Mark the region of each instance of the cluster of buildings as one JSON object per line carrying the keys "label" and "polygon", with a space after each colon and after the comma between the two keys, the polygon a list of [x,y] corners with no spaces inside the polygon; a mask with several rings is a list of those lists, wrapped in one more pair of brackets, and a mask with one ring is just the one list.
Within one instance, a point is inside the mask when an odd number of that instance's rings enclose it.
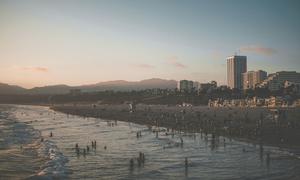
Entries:
{"label": "cluster of buildings", "polygon": [[[253,71],[247,71],[247,56],[241,56],[235,55],[227,58],[227,87],[234,89],[245,90],[250,89],[254,89],[258,87],[261,88],[265,88],[271,91],[279,91],[280,89],[289,87],[293,86],[296,91],[300,93],[300,73],[293,71],[282,71],[274,73],[268,75],[266,71],[261,70]],[[178,88],[181,92],[204,91],[217,87],[216,80],[208,83],[203,83],[195,82],[187,80],[182,80],[178,82]]]}
{"label": "cluster of buildings", "polygon": [[282,72],[277,72],[269,75],[266,79],[259,84],[257,85],[262,88],[266,88],[270,90],[271,91],[276,91],[281,89],[282,88],[286,88],[291,86],[295,86],[295,88],[299,88],[300,84],[300,73],[298,73],[295,71],[280,71]]}
{"label": "cluster of buildings", "polygon": [[[277,91],[281,89],[281,88],[285,88],[293,85],[300,87],[300,74],[295,71],[282,71],[274,73],[268,75],[266,71],[261,70],[253,71],[247,71],[247,56],[234,55],[227,57],[227,86],[232,89],[246,90],[247,89],[254,89],[257,87],[270,89],[268,90],[273,91]],[[217,82],[213,81],[209,83],[203,83],[195,82],[187,80],[182,80],[178,82],[178,89],[183,92],[191,92],[194,90],[206,90],[217,87]]]}
{"label": "cluster of buildings", "polygon": [[295,71],[282,71],[270,74],[267,77],[267,72],[262,70],[254,71],[247,71],[247,56],[239,56],[235,55],[227,58],[227,82],[228,86],[232,89],[234,88],[242,90],[243,89],[253,89],[257,87],[270,89],[268,90],[273,91],[277,91],[283,88],[286,88],[290,86],[300,87],[300,74]]}
{"label": "cluster of buildings", "polygon": [[195,81],[185,80],[180,80],[177,85],[177,89],[181,92],[191,93],[192,92],[202,92],[200,91],[206,92],[215,88],[217,88],[217,83],[216,81],[212,81],[207,83],[200,83]]}
{"label": "cluster of buildings", "polygon": [[[235,55],[226,58],[227,64],[227,84],[226,88],[242,90],[246,90],[258,88],[262,88],[267,89],[271,92],[280,92],[279,90],[291,88],[293,93],[300,95],[300,73],[293,71],[282,71],[274,73],[268,75],[267,72],[262,70],[250,71],[247,70],[247,56]],[[254,97],[253,99],[238,99],[224,100],[218,99],[209,101],[209,106],[214,107],[222,107],[226,106],[231,107],[241,106],[244,107],[263,106],[267,107],[288,106],[292,105],[299,106],[300,104],[300,100],[291,101],[286,97],[274,97],[262,99]],[[203,83],[195,82],[187,80],[182,80],[178,82],[178,89],[182,92],[191,92],[195,91],[202,92],[208,92],[209,90],[217,88],[217,83],[213,81],[209,83]]]}

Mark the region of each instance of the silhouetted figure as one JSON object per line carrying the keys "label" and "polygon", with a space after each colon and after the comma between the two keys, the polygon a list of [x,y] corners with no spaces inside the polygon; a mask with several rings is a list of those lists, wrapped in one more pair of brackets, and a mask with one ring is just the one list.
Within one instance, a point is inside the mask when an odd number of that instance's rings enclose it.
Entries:
{"label": "silhouetted figure", "polygon": [[270,152],[267,152],[266,161],[267,166],[269,167],[270,163]]}
{"label": "silhouetted figure", "polygon": [[185,175],[187,178],[188,174],[188,159],[189,158],[185,157]]}
{"label": "silhouetted figure", "polygon": [[132,159],[130,159],[130,168],[133,169],[134,165],[134,160]]}
{"label": "silhouetted figure", "polygon": [[264,148],[263,150],[263,146],[260,142],[260,159],[263,160],[263,154]]}
{"label": "silhouetted figure", "polygon": [[43,136],[41,139],[41,142],[45,141],[44,140]]}
{"label": "silhouetted figure", "polygon": [[185,157],[185,165],[186,169],[188,166],[188,159],[189,158]]}
{"label": "silhouetted figure", "polygon": [[88,145],[87,147],[87,151],[88,153],[90,149]]}
{"label": "silhouetted figure", "polygon": [[83,149],[83,154],[85,158],[86,155],[86,149]]}
{"label": "silhouetted figure", "polygon": [[137,158],[137,162],[139,167],[141,167],[141,159],[139,158]]}
{"label": "silhouetted figure", "polygon": [[107,148],[107,146],[104,146],[104,150],[108,149]]}
{"label": "silhouetted figure", "polygon": [[181,136],[180,138],[181,144],[181,148],[183,145],[183,140]]}
{"label": "silhouetted figure", "polygon": [[53,137],[53,134],[51,130],[50,135],[50,137]]}
{"label": "silhouetted figure", "polygon": [[145,162],[145,155],[146,154],[142,153],[142,161],[143,165]]}
{"label": "silhouetted figure", "polygon": [[142,159],[142,152],[139,152],[139,159]]}
{"label": "silhouetted figure", "polygon": [[144,153],[140,152],[139,151],[139,156],[138,161],[139,163],[144,164],[145,160],[145,156]]}
{"label": "silhouetted figure", "polygon": [[96,149],[96,140],[94,141],[92,141],[92,148]]}

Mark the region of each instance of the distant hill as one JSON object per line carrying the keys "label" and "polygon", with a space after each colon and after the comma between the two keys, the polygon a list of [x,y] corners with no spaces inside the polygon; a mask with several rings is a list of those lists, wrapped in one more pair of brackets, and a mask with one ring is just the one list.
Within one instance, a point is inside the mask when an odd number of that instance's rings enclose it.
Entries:
{"label": "distant hill", "polygon": [[150,79],[139,81],[127,81],[121,80],[113,81],[101,82],[96,84],[83,86],[78,86],[77,88],[81,89],[84,91],[101,91],[108,90],[123,91],[140,90],[158,88],[166,89],[167,88],[171,89],[176,88],[177,82],[174,80],[167,80],[155,78],[151,79]]}
{"label": "distant hill", "polygon": [[109,90],[120,91],[142,90],[147,89],[160,88],[165,89],[167,88],[172,89],[176,88],[177,82],[174,80],[167,80],[156,78],[152,78],[154,79],[150,79],[139,81],[127,81],[121,80],[101,82],[99,83],[88,85],[76,86],[60,85],[56,85],[40,87],[35,87],[31,89],[27,89],[17,86],[13,86],[6,84],[0,84],[0,94],[64,94],[69,93],[70,89],[80,89],[84,92],[92,92]]}
{"label": "distant hill", "polygon": [[69,93],[70,89],[73,89],[73,87],[65,85],[53,85],[51,86],[37,87],[31,88],[33,89],[28,89],[27,92],[29,94],[64,94]]}
{"label": "distant hill", "polygon": [[28,90],[19,86],[14,85],[10,85],[2,83],[0,83],[0,94],[22,94],[26,92]]}

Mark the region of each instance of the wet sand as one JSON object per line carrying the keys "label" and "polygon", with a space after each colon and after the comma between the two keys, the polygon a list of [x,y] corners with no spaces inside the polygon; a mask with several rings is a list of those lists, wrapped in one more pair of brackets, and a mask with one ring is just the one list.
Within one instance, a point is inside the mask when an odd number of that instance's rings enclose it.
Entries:
{"label": "wet sand", "polygon": [[92,117],[113,120],[117,120],[136,123],[149,126],[153,131],[157,130],[153,127],[164,127],[170,129],[169,133],[176,133],[176,132],[212,134],[215,136],[225,136],[231,138],[236,138],[257,143],[262,143],[281,147],[298,148],[300,147],[300,108],[289,108],[281,109],[281,113],[276,113],[270,109],[261,107],[257,108],[209,108],[204,106],[186,107],[159,105],[148,105],[138,104],[134,112],[129,112],[129,106],[125,104],[113,105],[106,105],[78,104],[76,105],[70,104],[68,105],[57,105],[50,107],[54,110],[66,113],[67,114],[77,115],[85,117]]}

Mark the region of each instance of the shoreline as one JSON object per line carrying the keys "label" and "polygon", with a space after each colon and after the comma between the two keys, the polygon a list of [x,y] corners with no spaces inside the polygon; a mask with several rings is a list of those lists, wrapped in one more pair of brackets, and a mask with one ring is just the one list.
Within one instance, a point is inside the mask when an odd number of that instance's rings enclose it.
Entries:
{"label": "shoreline", "polygon": [[[212,134],[215,136],[223,136],[228,138],[235,139],[256,144],[262,144],[284,148],[293,148],[300,149],[300,123],[297,119],[300,115],[300,108],[284,108],[284,120],[280,116],[275,122],[274,117],[274,113],[267,108],[209,108],[204,106],[192,107],[183,107],[160,105],[146,105],[140,104],[136,106],[136,110],[130,114],[128,105],[121,104],[117,105],[104,105],[82,104],[80,105],[61,105],[51,106],[50,109],[68,114],[77,115],[84,117],[89,117],[100,118],[108,120],[116,120],[134,123],[153,127],[164,127],[174,131],[189,133],[197,133]],[[295,126],[291,128],[290,123]]]}
{"label": "shoreline", "polygon": [[3,126],[0,129],[0,161],[6,162],[4,167],[0,165],[0,178],[13,179],[20,179],[25,177],[25,179],[35,175],[40,171],[42,166],[47,162],[46,158],[40,155],[38,150],[42,145],[40,141],[41,132],[33,128],[29,123],[21,121],[14,114],[14,106],[6,106],[0,105],[0,111],[1,121],[0,126]]}

